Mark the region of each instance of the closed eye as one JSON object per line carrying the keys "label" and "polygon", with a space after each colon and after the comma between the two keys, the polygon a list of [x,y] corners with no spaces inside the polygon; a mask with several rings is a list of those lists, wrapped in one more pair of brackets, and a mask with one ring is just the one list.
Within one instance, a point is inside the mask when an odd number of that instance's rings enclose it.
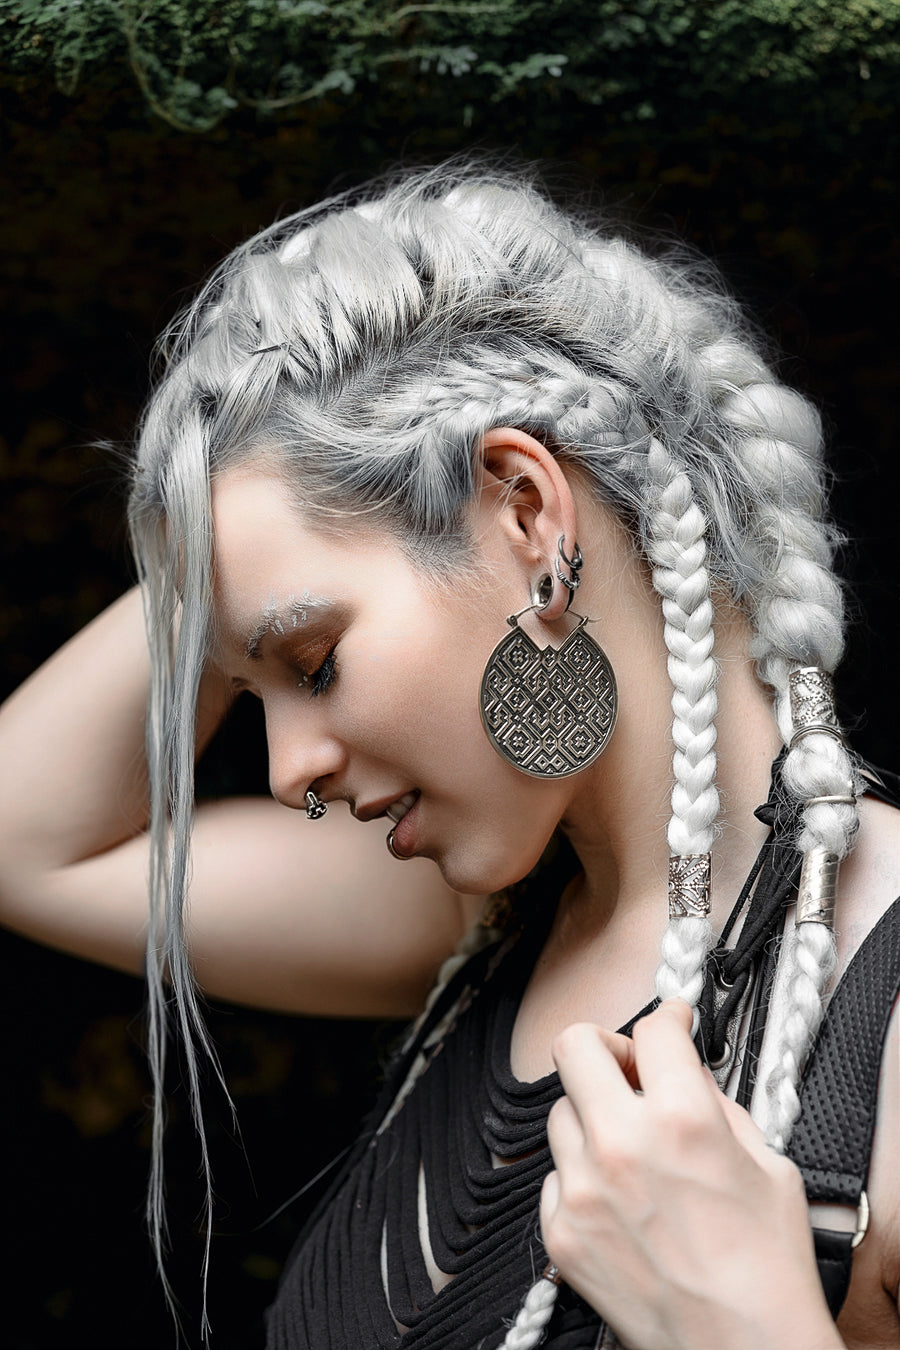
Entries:
{"label": "closed eye", "polygon": [[316,671],[311,674],[309,678],[312,687],[311,691],[314,698],[327,691],[336,679],[336,667],[335,648],[332,648]]}

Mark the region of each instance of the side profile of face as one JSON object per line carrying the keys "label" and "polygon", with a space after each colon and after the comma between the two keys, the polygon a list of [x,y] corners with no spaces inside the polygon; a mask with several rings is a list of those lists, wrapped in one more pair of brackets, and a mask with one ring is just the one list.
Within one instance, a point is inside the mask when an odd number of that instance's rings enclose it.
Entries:
{"label": "side profile of face", "polygon": [[456,583],[436,585],[413,564],[393,536],[361,527],[332,534],[311,525],[293,503],[282,480],[259,463],[222,472],[213,484],[215,656],[235,688],[252,690],[264,703],[273,795],[287,806],[302,809],[310,786],[326,801],[344,799],[361,820],[385,816],[385,834],[406,806],[394,837],[399,853],[433,858],[452,887],[479,894],[518,880],[535,864],[575,791],[572,780],[545,782],[524,776],[500,758],[488,742],[480,721],[479,688],[484,664],[506,630],[505,617],[529,604],[529,572],[538,571],[487,510],[475,544],[488,586],[466,574]]}

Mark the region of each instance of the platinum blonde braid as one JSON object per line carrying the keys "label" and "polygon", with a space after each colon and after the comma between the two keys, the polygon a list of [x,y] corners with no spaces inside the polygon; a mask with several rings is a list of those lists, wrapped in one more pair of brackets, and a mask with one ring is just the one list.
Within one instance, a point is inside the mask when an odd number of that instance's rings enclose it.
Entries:
{"label": "platinum blonde braid", "polygon": [[[669,672],[673,687],[674,788],[667,837],[673,857],[710,854],[720,805],[716,785],[716,667],[713,658],[713,611],[706,557],[706,520],[695,499],[687,473],[678,467],[659,440],[651,437],[646,454],[649,495],[657,502],[650,519],[650,556],[654,563],[653,586],[662,597]],[[695,1008],[701,994],[707,953],[712,944],[712,928],[706,915],[690,914],[671,917],[663,939],[656,981],[659,998],[680,996]],[[531,1286],[503,1343],[502,1350],[530,1350],[539,1344],[556,1302],[558,1285],[544,1274]]]}
{"label": "platinum blonde braid", "polygon": [[[652,583],[662,598],[669,673],[673,688],[673,768],[672,815],[666,832],[673,860],[710,854],[720,805],[716,784],[716,667],[713,657],[713,611],[706,557],[706,520],[695,500],[688,474],[675,464],[659,439],[652,439],[647,456],[648,484],[658,502],[651,518],[650,556],[654,564]],[[655,979],[658,998],[682,997],[695,1008],[702,992],[706,956],[712,944],[712,929],[706,914],[672,914],[662,942],[662,960]]]}
{"label": "platinum blonde braid", "polygon": [[543,1338],[546,1326],[552,1316],[558,1295],[559,1285],[555,1280],[545,1275],[534,1282],[527,1292],[514,1321],[502,1343],[501,1350],[533,1350]]}
{"label": "platinum blonde braid", "polygon": [[[792,745],[794,730],[790,701],[790,672],[811,665],[831,675],[843,652],[843,596],[831,570],[833,541],[821,518],[821,491],[816,471],[822,450],[818,418],[804,401],[786,389],[752,385],[729,398],[722,411],[746,433],[744,452],[753,459],[756,473],[769,479],[771,505],[757,516],[763,551],[770,557],[769,581],[756,608],[757,635],[753,649],[759,673],[775,690],[775,716],[784,742],[790,747],[782,772],[785,788],[802,809],[797,848],[805,856],[814,848],[824,848],[841,860],[851,851],[858,824],[856,804],[822,803],[806,806],[810,798],[829,795],[856,795],[863,787],[852,759],[839,738],[822,734],[805,736]],[[763,1125],[772,1146],[783,1152],[800,1112],[799,1079],[823,1018],[823,994],[837,961],[833,929],[825,923],[799,922],[786,942],[784,996],[774,1002],[766,1057],[772,1066],[754,1103],[754,1115]]]}

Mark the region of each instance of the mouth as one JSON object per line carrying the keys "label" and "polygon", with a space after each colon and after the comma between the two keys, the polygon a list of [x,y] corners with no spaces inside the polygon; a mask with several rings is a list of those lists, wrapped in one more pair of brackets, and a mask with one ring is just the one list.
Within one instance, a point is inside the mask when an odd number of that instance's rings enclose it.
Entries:
{"label": "mouth", "polygon": [[384,814],[397,825],[415,804],[419,797],[420,793],[416,790],[406,794],[388,806]]}
{"label": "mouth", "polygon": [[395,824],[399,823],[415,804],[420,795],[419,790],[413,790],[392,801],[387,801],[383,798],[379,801],[366,804],[351,805],[352,814],[359,820],[365,822],[386,818],[391,819]]}

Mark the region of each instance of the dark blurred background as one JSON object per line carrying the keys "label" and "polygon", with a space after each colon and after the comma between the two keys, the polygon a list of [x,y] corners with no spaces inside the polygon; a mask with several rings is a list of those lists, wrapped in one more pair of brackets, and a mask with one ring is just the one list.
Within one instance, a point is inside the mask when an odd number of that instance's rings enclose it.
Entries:
{"label": "dark blurred background", "polygon": [[[900,249],[896,239],[900,18],[895,1],[670,0],[414,5],[356,0],[331,5],[269,0],[80,7],[68,0],[0,2],[4,390],[0,423],[1,552],[0,631],[3,695],[130,582],[122,520],[122,461],[146,390],[152,342],[198,281],[230,246],[280,215],[398,163],[432,162],[462,148],[503,149],[544,162],[551,186],[602,205],[638,228],[683,238],[714,259],[780,353],[785,378],[817,399],[828,423],[835,512],[850,540],[844,559],[853,615],[849,657],[838,690],[858,747],[878,763],[898,766],[896,374]],[[140,1224],[148,1141],[139,982],[5,936],[2,941],[7,1257],[6,1343],[23,1350],[70,1345],[153,1347],[174,1342]],[[261,1314],[307,1201],[265,1222],[352,1137],[394,1029],[288,1019],[221,1007],[210,1018],[238,1106],[246,1158],[214,1093],[209,1102],[219,1202],[210,1297],[215,1350],[247,1350],[262,1343]],[[199,1343],[196,1143],[176,1081],[171,1112],[172,1277],[183,1304],[188,1343]],[[263,785],[255,722],[245,716],[215,753],[206,781]]]}

